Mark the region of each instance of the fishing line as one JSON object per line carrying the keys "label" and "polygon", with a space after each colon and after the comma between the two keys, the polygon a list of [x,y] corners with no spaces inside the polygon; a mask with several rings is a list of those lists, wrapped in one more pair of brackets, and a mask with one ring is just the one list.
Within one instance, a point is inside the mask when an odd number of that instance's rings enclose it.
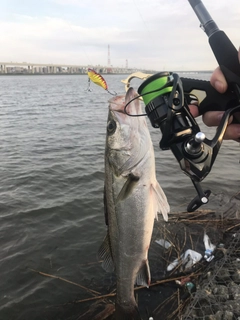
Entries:
{"label": "fishing line", "polygon": [[108,90],[106,90],[108,93],[114,96],[118,95],[117,94],[115,91],[111,92]]}
{"label": "fishing line", "polygon": [[140,16],[147,31],[151,36],[150,30],[149,30],[147,25],[144,19],[143,18],[143,17],[135,1],[136,0],[133,0],[133,2],[139,14],[139,16]]}
{"label": "fishing line", "polygon": [[141,115],[131,115],[131,114],[127,112],[127,108],[131,102],[144,96],[150,94],[160,91],[165,88],[167,88],[170,82],[167,82],[165,85],[159,88],[145,93],[141,95],[139,95],[130,100],[125,106],[124,109],[124,113],[129,116],[134,117],[147,116],[147,113],[139,114]]}

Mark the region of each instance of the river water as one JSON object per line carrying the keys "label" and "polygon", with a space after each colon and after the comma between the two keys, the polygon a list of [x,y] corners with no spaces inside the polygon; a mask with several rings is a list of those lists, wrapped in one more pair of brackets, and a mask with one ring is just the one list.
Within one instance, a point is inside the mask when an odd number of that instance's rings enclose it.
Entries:
{"label": "river water", "polygon": [[[96,253],[106,231],[103,210],[104,156],[106,119],[108,111],[107,102],[111,96],[100,87],[92,85],[92,92],[87,92],[87,75],[33,76],[0,76],[0,178],[0,277],[1,281],[0,302],[0,320],[57,319],[77,319],[82,309],[81,304],[73,302],[92,296],[77,284],[93,289],[101,289],[103,293],[108,293],[113,280],[105,274],[97,260]],[[159,130],[151,128],[149,124],[151,134],[155,149],[157,178],[168,198],[172,211],[185,211],[187,205],[195,195],[195,191],[189,178],[182,173],[171,151],[160,151],[158,145],[161,135]],[[231,195],[239,191],[239,168],[240,150],[237,142],[224,142],[212,171],[203,183],[204,188],[210,188],[213,194],[224,193]],[[121,94],[125,90],[121,81],[126,75],[105,75],[110,90]],[[201,127],[209,139],[214,135],[215,129],[206,128],[199,119]],[[210,74],[187,74],[182,76],[209,79]],[[73,283],[47,276],[51,275],[69,280]],[[211,208],[211,201],[204,208]],[[47,274],[41,275],[35,271]]]}

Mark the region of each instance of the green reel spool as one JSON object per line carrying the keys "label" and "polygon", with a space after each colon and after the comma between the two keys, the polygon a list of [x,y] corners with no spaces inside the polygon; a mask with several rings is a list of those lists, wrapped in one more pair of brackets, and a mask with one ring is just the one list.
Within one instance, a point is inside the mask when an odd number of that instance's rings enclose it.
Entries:
{"label": "green reel spool", "polygon": [[[171,92],[173,88],[171,80],[173,80],[170,72],[161,72],[156,74],[155,74],[143,82],[138,89],[139,96],[140,95],[141,95],[146,106],[155,98]],[[169,83],[168,87],[166,85]]]}

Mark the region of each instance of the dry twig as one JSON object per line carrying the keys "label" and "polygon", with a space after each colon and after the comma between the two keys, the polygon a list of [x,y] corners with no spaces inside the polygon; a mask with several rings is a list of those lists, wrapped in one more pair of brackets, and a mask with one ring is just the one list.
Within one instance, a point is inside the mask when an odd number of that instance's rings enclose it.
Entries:
{"label": "dry twig", "polygon": [[94,290],[89,289],[79,284],[66,279],[64,279],[64,278],[49,274],[36,270],[30,268],[30,270],[43,276],[44,276],[60,280],[79,287],[92,294],[95,296],[95,295],[99,295],[102,294]]}

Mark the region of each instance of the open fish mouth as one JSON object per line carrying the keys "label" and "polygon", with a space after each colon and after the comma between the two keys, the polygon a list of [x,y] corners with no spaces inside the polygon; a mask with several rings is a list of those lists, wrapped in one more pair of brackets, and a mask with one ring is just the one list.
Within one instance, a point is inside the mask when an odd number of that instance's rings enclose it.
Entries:
{"label": "open fish mouth", "polygon": [[[122,95],[123,96],[116,96],[112,98],[109,100],[110,106],[111,107],[109,107],[111,111],[114,111],[128,115],[137,116],[142,114],[141,106],[138,100],[138,95],[133,88],[129,88],[128,93],[127,91],[126,96]],[[127,106],[127,114],[126,111],[126,104]]]}

